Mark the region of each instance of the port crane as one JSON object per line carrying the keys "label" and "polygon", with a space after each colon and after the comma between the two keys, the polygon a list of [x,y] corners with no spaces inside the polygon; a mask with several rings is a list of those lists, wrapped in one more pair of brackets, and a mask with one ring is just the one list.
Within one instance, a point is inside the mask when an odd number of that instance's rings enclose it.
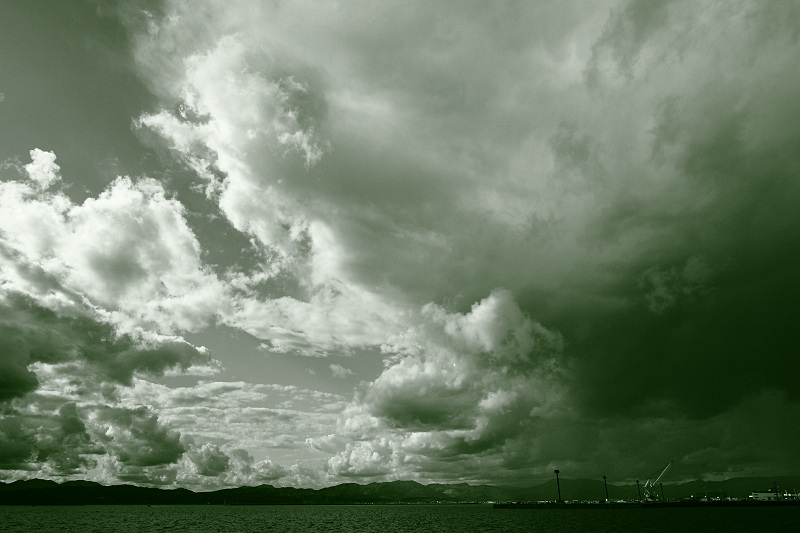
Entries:
{"label": "port crane", "polygon": [[658,493],[657,488],[660,480],[674,462],[672,459],[658,474],[657,477],[651,476],[645,483],[643,488],[644,490],[644,500],[657,500],[662,499],[663,495]]}

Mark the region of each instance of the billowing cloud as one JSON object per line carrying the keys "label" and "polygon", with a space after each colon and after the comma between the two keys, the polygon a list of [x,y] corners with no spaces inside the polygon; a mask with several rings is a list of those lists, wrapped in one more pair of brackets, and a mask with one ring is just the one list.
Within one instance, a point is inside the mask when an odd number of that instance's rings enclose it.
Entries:
{"label": "billowing cloud", "polygon": [[186,456],[196,473],[202,476],[217,476],[228,470],[230,463],[229,457],[219,449],[217,445],[206,443],[197,449],[190,451]]}
{"label": "billowing cloud", "polygon": [[157,416],[143,407],[132,409],[114,408],[96,404],[88,404],[78,408],[74,402],[61,403],[54,411],[41,410],[42,404],[22,403],[18,412],[4,418],[2,432],[4,443],[3,469],[36,472],[41,476],[86,476],[90,470],[104,463],[115,463],[119,471],[130,473],[151,467],[176,463],[185,452],[179,433],[162,426]]}
{"label": "billowing cloud", "polygon": [[76,403],[66,403],[61,406],[58,412],[58,417],[53,420],[58,424],[50,427],[43,425],[38,430],[35,455],[28,458],[44,464],[48,468],[61,475],[83,473],[91,463],[86,456],[101,453],[101,449],[93,443],[85,425],[76,409]]}
{"label": "billowing cloud", "polygon": [[[20,264],[15,268],[37,268],[56,279],[68,290],[78,294],[109,312],[120,328],[130,329],[143,325],[165,332],[197,329],[207,324],[219,310],[211,305],[219,303],[224,293],[221,285],[201,264],[197,241],[183,217],[184,209],[180,203],[166,197],[163,187],[154,180],[119,177],[97,198],[89,198],[81,205],[74,205],[63,193],[37,189],[25,182],[10,181],[0,184],[0,210],[4,214],[0,223],[0,233],[9,249],[5,257]],[[41,187],[51,184],[58,168],[52,153],[43,162],[45,152],[34,150],[31,155],[36,159],[27,168],[31,179]]]}
{"label": "billowing cloud", "polygon": [[118,465],[117,473],[134,475],[131,471],[174,463],[184,454],[179,432],[159,425],[158,415],[141,406],[130,409],[113,407],[117,388],[133,385],[134,376],[158,377],[166,373],[216,367],[206,350],[168,333],[178,329],[193,329],[208,321],[212,312],[197,304],[219,287],[201,265],[196,241],[182,217],[183,206],[165,197],[163,188],[152,180],[117,179],[101,197],[76,205],[55,186],[62,181],[53,153],[34,149],[22,179],[0,183],[0,335],[1,399],[9,415],[2,432],[5,444],[4,469],[34,471],[46,476],[84,475],[101,460]]}
{"label": "billowing cloud", "polygon": [[368,442],[362,441],[354,443],[347,442],[344,450],[333,456],[328,462],[329,472],[338,477],[350,477],[367,478],[384,477],[393,474],[399,465],[399,459],[393,449],[392,442],[389,438],[374,442]]}
{"label": "billowing cloud", "polygon": [[[283,192],[279,184],[285,177],[271,163],[272,158],[280,159],[287,151],[299,150],[307,166],[317,162],[324,150],[314,138],[314,127],[324,109],[324,102],[315,102],[315,91],[304,81],[296,79],[273,60],[267,52],[249,46],[233,35],[221,36],[210,51],[196,53],[187,58],[182,76],[170,82],[181,85],[183,101],[177,115],[165,111],[140,117],[138,124],[156,131],[168,139],[175,152],[193,162],[203,158],[203,167],[213,166],[226,177],[220,186],[219,206],[237,229],[254,235],[261,243],[282,256],[303,258],[308,253],[307,221],[295,199]],[[167,21],[159,30],[170,35],[175,29]]]}
{"label": "billowing cloud", "polygon": [[233,449],[230,453],[231,462],[233,466],[232,470],[233,474],[229,480],[230,485],[258,485],[268,483],[277,484],[280,480],[298,472],[298,468],[287,468],[269,459],[265,459],[261,461],[255,461],[253,457],[245,450],[239,449]]}
{"label": "billowing cloud", "polygon": [[55,163],[56,157],[54,153],[37,149],[30,151],[31,163],[23,167],[31,180],[36,183],[39,188],[46,189],[52,184],[60,180],[60,167]]}
{"label": "billowing cloud", "polygon": [[[140,40],[137,51],[141,61],[167,61],[171,64],[153,83],[179,91],[181,100],[177,113],[166,110],[140,116],[137,127],[152,130],[164,137],[176,154],[210,183],[209,194],[216,197],[219,209],[236,229],[253,237],[267,258],[255,282],[239,275],[234,284],[243,288],[259,284],[271,287],[269,300],[246,294],[235,301],[235,309],[225,317],[227,323],[268,341],[273,351],[321,354],[331,349],[346,350],[353,346],[381,344],[385,331],[394,327],[399,308],[350,277],[345,265],[348,251],[341,246],[328,221],[295,190],[294,181],[306,182],[300,187],[309,187],[309,172],[329,150],[329,144],[320,137],[328,113],[323,84],[317,71],[296,66],[292,60],[252,42],[252,35],[212,34],[212,49],[194,48],[195,41],[184,42],[183,28],[165,19],[158,28],[159,39]],[[161,55],[158,48],[175,39],[186,47],[187,58],[182,68]],[[291,155],[298,152],[304,165],[293,165]],[[277,282],[286,275],[295,281],[289,285]],[[177,4],[170,7],[181,12],[187,7]],[[186,12],[187,21],[196,16]]]}
{"label": "billowing cloud", "polygon": [[514,393],[503,391],[507,386],[510,390],[515,376],[525,378],[538,371],[552,367],[561,347],[561,338],[524,316],[507,291],[498,291],[473,306],[469,314],[450,314],[438,306],[428,305],[423,310],[423,324],[385,346],[385,350],[398,353],[400,358],[383,372],[370,386],[365,397],[372,413],[402,427],[413,429],[424,429],[429,427],[474,428],[478,410],[513,399]]}
{"label": "billowing cloud", "polygon": [[197,488],[214,488],[221,485],[230,486],[252,486],[266,484],[277,486],[295,486],[310,482],[318,483],[314,475],[307,471],[303,472],[297,465],[287,468],[269,459],[255,461],[253,457],[247,450],[236,448],[225,451],[215,444],[205,444],[188,452],[179,468],[177,479],[179,483]]}
{"label": "billowing cloud", "polygon": [[[558,361],[563,346],[560,335],[546,329],[523,314],[508,291],[497,291],[471,307],[469,314],[449,313],[440,307],[429,304],[423,309],[420,323],[384,346],[385,352],[393,354],[386,369],[360,393],[341,418],[336,439],[311,440],[311,444],[322,449],[335,449],[344,442],[344,448],[328,462],[329,471],[336,476],[381,477],[413,476],[424,473],[428,476],[446,478],[450,476],[448,462],[458,457],[503,455],[508,442],[521,437],[529,439],[529,427],[539,420],[546,422],[569,413],[563,402],[562,375]],[[478,468],[471,475],[489,475]]]}
{"label": "billowing cloud", "polygon": [[121,464],[137,467],[143,467],[174,463],[181,457],[186,449],[180,442],[180,434],[163,426],[159,423],[158,416],[143,408],[135,409],[102,409],[96,415],[100,424],[108,428],[100,438],[118,459]]}

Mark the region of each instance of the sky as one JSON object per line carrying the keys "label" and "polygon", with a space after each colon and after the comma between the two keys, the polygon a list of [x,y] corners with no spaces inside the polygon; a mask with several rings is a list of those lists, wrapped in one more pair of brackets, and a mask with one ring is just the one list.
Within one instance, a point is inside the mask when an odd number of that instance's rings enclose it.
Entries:
{"label": "sky", "polygon": [[528,485],[560,476],[626,482],[646,478],[674,459],[673,480],[800,474],[800,348],[795,330],[800,299],[800,3],[792,1],[417,1],[34,1],[0,5],[0,481],[39,478],[209,490],[244,485],[311,487],[396,480]]}

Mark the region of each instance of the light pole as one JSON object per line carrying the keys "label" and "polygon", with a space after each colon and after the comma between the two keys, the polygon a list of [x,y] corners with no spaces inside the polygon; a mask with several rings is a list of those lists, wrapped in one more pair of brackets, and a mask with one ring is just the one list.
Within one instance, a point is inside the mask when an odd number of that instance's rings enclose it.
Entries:
{"label": "light pole", "polygon": [[559,471],[560,470],[556,469],[554,471],[556,475],[557,484],[558,494],[558,502],[560,502],[562,501],[561,497],[560,488],[559,475]]}
{"label": "light pole", "polygon": [[605,475],[603,475],[604,485],[605,488],[606,500],[604,501],[608,502],[609,499],[607,485],[607,476]]}

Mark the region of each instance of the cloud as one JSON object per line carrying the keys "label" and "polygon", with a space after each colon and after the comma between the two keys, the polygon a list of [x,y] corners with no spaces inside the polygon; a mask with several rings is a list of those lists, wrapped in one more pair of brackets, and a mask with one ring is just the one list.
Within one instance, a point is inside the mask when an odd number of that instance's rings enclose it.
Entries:
{"label": "cloud", "polygon": [[230,453],[235,478],[229,480],[229,483],[237,485],[258,485],[266,483],[274,482],[291,474],[292,470],[287,468],[268,459],[257,461],[245,450],[239,449],[233,449]]}
{"label": "cloud", "polygon": [[91,463],[88,457],[102,453],[102,449],[95,444],[77,410],[75,403],[65,403],[59,408],[57,421],[58,425],[50,428],[40,427],[37,437],[35,461],[45,464],[41,468],[59,475],[83,473],[90,467]]}
{"label": "cloud", "polygon": [[275,486],[297,486],[288,477],[295,473],[298,467],[288,468],[269,459],[255,461],[253,457],[247,450],[236,448],[224,451],[216,445],[210,444],[205,444],[187,453],[178,473],[178,481],[185,485],[201,488],[214,488],[220,486],[255,486],[265,484],[271,484]]}
{"label": "cloud", "polygon": [[88,476],[93,468],[107,464],[115,464],[117,473],[145,472],[147,468],[174,463],[179,460],[186,449],[180,444],[180,434],[161,425],[157,416],[143,407],[132,409],[117,408],[96,404],[89,404],[79,407],[73,402],[57,402],[55,410],[51,410],[41,403],[21,402],[19,411],[4,418],[0,432],[3,443],[2,469],[36,472],[39,477]]}
{"label": "cloud", "polygon": [[[211,31],[207,47],[189,38],[167,16],[159,27],[159,39],[138,40],[137,54],[142,62],[162,61],[158,47],[177,42],[186,58],[183,67],[172,64],[169,69],[151,72],[152,62],[142,65],[157,78],[152,82],[177,92],[181,101],[178,112],[164,109],[156,113],[142,114],[136,126],[159,133],[183,162],[196,170],[202,179],[220,181],[212,187],[220,210],[237,230],[253,237],[266,259],[261,273],[254,274],[257,283],[244,276],[236,276],[237,287],[250,287],[284,277],[291,280],[290,291],[273,291],[268,299],[246,294],[234,301],[235,310],[225,314],[225,322],[267,341],[274,351],[319,354],[370,344],[381,344],[383,333],[394,321],[399,309],[379,294],[350,277],[346,265],[348,250],[342,247],[334,229],[305,198],[304,192],[315,187],[312,173],[330,151],[330,144],[324,140],[328,106],[325,96],[325,84],[318,68],[306,68],[292,57],[263,46],[255,35]],[[183,14],[180,19],[192,24],[197,15],[184,4],[172,4],[167,8]],[[303,164],[296,165],[294,152],[299,154]]]}
{"label": "cloud", "polygon": [[184,219],[184,208],[178,201],[167,198],[161,183],[145,178],[134,180],[120,176],[97,198],[90,198],[80,205],[75,205],[63,194],[40,190],[55,179],[57,167],[53,153],[33,150],[34,162],[27,167],[29,174],[41,186],[38,190],[23,182],[4,182],[0,191],[0,210],[3,214],[0,231],[12,252],[13,261],[37,267],[60,282],[64,288],[78,294],[110,312],[121,328],[129,330],[141,324],[168,333],[178,330],[192,330],[206,326],[218,311],[216,307],[224,294],[223,286],[202,264],[197,240]]}
{"label": "cloud", "polygon": [[[325,406],[332,401],[344,402],[340,396],[276,385],[262,385],[240,382],[200,382],[197,386],[171,388],[136,377],[131,386],[106,382],[90,383],[94,373],[75,362],[56,364],[35,363],[30,366],[40,381],[37,390],[15,400],[13,414],[7,416],[0,430],[0,438],[5,444],[1,467],[14,475],[29,477],[25,472],[36,472],[38,476],[59,479],[65,476],[78,476],[107,483],[129,482],[161,486],[181,486],[202,490],[213,490],[221,487],[270,483],[282,486],[303,486],[320,484],[320,478],[298,460],[297,448],[307,435],[322,434],[333,430],[333,420]],[[253,459],[251,451],[261,454],[265,448],[290,461],[289,466],[273,458]],[[276,406],[286,403],[289,397],[298,405],[294,410]],[[266,404],[277,407],[259,407]]]}
{"label": "cloud", "polygon": [[[0,230],[5,237],[5,261],[11,261],[15,287],[48,299],[55,285],[62,298],[88,302],[107,311],[109,319],[122,331],[129,333],[140,327],[170,334],[180,331],[196,331],[217,320],[245,330],[263,340],[275,351],[322,354],[331,349],[349,349],[353,345],[379,344],[399,311],[369,290],[335,280],[335,244],[306,258],[328,272],[310,281],[301,299],[287,296],[269,299],[258,298],[249,286],[273,275],[232,273],[222,281],[202,263],[200,246],[185,218],[185,208],[175,199],[168,197],[164,187],[153,179],[118,177],[98,198],[89,198],[81,205],[75,205],[63,194],[36,189],[21,181],[4,182],[0,191],[0,208],[4,215]],[[312,224],[308,230],[320,243],[332,240],[322,224]]]}
{"label": "cloud", "polygon": [[339,379],[345,379],[349,376],[356,374],[350,369],[338,364],[330,364],[329,367],[333,376]]}
{"label": "cloud", "polygon": [[194,471],[201,476],[217,476],[228,470],[230,463],[229,457],[219,449],[217,445],[207,443],[196,449],[190,451],[185,455],[191,464]]}
{"label": "cloud", "polygon": [[376,294],[357,286],[348,285],[335,280],[329,280],[314,287],[305,301],[289,297],[283,297],[265,300],[251,297],[234,298],[235,311],[223,318],[226,324],[239,328],[262,340],[269,341],[265,344],[266,350],[282,353],[296,353],[304,355],[323,356],[334,350],[347,352],[356,347],[378,345],[385,339],[387,331],[396,330],[403,310],[383,300]]}
{"label": "cloud", "polygon": [[[205,165],[212,164],[226,175],[219,200],[221,208],[237,229],[253,234],[265,245],[285,254],[297,253],[297,238],[302,236],[304,221],[301,213],[294,209],[292,198],[282,193],[278,183],[284,178],[263,154],[271,154],[279,159],[285,152],[300,151],[306,165],[314,165],[326,150],[315,138],[314,127],[324,115],[325,102],[318,100],[319,94],[309,86],[309,82],[281,72],[283,67],[267,54],[248,46],[237,37],[228,35],[220,37],[210,51],[193,53],[186,61],[182,77],[172,82],[182,84],[183,103],[179,115],[165,111],[141,116],[137,126],[151,128],[169,140],[176,152],[191,161],[198,161],[197,148],[205,154]],[[251,196],[258,192],[259,199],[255,203]],[[192,121],[190,117],[202,117],[199,122]]]}
{"label": "cloud", "polygon": [[[3,425],[3,464],[80,473],[95,461],[88,451],[30,459],[45,449],[100,446],[102,408],[144,413],[117,424],[123,442],[93,463],[110,479],[199,486],[270,479],[280,483],[397,478],[515,480],[561,467],[589,472],[605,466],[633,476],[678,455],[696,472],[757,472],[758,436],[749,426],[788,443],[778,427],[796,414],[798,368],[792,322],[798,298],[798,113],[796,6],[786,3],[615,2],[460,6],[431,2],[374,4],[172,2],[150,12],[119,6],[130,28],[137,73],[160,101],[135,118],[143,142],[165,147],[195,175],[188,184],[118,176],[99,194],[77,202],[51,151],[32,150],[30,165],[2,164],[20,175],[0,183],[0,367],[0,401],[18,416]],[[236,381],[206,381],[174,388],[149,381],[153,376],[218,371],[209,354],[179,337],[215,324],[245,332],[273,354],[340,355],[382,345],[384,366],[351,400]],[[152,454],[178,460],[162,464],[133,456],[125,442],[146,442],[145,427],[156,414],[152,438],[166,443]],[[236,236],[222,245],[201,232],[212,218]],[[93,442],[61,429],[73,417],[69,402]],[[783,444],[763,464],[793,465]],[[306,469],[326,459],[328,478],[313,478]],[[349,369],[331,364],[328,370],[345,378]],[[354,357],[351,370],[368,376]]]}
{"label": "cloud", "polygon": [[38,384],[35,374],[28,370],[29,356],[21,339],[6,327],[0,327],[2,334],[0,342],[0,352],[4,353],[0,363],[0,402],[21,396],[35,389]]}
{"label": "cloud", "polygon": [[54,183],[61,180],[60,171],[60,167],[55,163],[56,157],[54,153],[40,150],[41,149],[35,149],[30,151],[30,155],[32,162],[24,167],[30,179],[35,182],[38,187],[42,189],[47,189]]}
{"label": "cloud", "polygon": [[[139,120],[163,136],[181,157],[220,179],[218,206],[233,225],[273,252],[269,267],[291,272],[292,288],[268,298],[244,291],[227,323],[263,339],[269,350],[319,354],[377,343],[385,346],[386,369],[357,395],[340,420],[340,439],[311,438],[313,445],[334,455],[328,471],[390,476],[399,473],[511,472],[520,468],[546,469],[548,456],[574,461],[591,451],[586,442],[616,427],[647,426],[653,419],[700,420],[724,416],[750,394],[776,388],[795,401],[787,371],[795,368],[786,320],[795,296],[789,273],[797,268],[794,167],[796,80],[789,79],[798,45],[790,6],[677,3],[608,2],[588,11],[581,3],[501,7],[466,6],[456,14],[442,4],[358,6],[262,5],[242,11],[208,3],[200,11],[181,1],[168,4],[156,36],[138,39],[136,53],[143,73],[170,105]],[[310,151],[282,155],[281,135],[331,147],[307,166]],[[745,362],[768,351],[776,364],[753,369]],[[174,112],[174,101],[191,112]]]}
{"label": "cloud", "polygon": [[[622,117],[632,130],[644,133],[642,146],[629,139],[630,190],[611,201],[588,235],[603,250],[639,233],[641,239],[634,252],[623,252],[625,266],[610,275],[618,284],[607,284],[601,294],[615,296],[604,309],[578,303],[551,316],[571,342],[567,354],[574,361],[585,409],[604,414],[666,408],[704,418],[727,411],[748,395],[774,387],[794,398],[793,388],[782,376],[797,367],[789,354],[793,342],[787,334],[788,293],[795,294],[786,269],[796,268],[798,258],[787,238],[800,229],[789,207],[799,193],[791,178],[796,162],[781,155],[800,131],[777,117],[796,114],[797,102],[784,91],[797,83],[784,77],[798,45],[795,32],[778,19],[794,16],[795,7],[766,8],[756,3],[706,5],[678,2],[648,6],[629,3],[615,11],[595,48],[596,101],[613,100],[612,91],[636,102]],[[612,392],[612,383],[647,384],[632,404],[629,394]],[[745,362],[770,352],[771,364],[755,369]],[[624,134],[605,135],[619,146]],[[637,302],[633,287],[644,291],[645,300]],[[608,153],[621,153],[622,149],[606,145]],[[648,309],[659,317],[646,317]]]}
{"label": "cloud", "polygon": [[107,408],[99,410],[97,414],[99,424],[107,428],[104,434],[99,437],[107,449],[125,466],[144,467],[176,463],[187,449],[180,443],[180,434],[160,424],[157,416],[144,407],[134,409]]}
{"label": "cloud", "polygon": [[391,442],[387,439],[380,442],[367,442],[347,443],[345,449],[330,459],[328,463],[328,469],[334,476],[369,478],[379,476],[383,476],[393,473],[396,460],[396,456],[392,451]]}
{"label": "cloud", "polygon": [[[361,392],[340,418],[338,433],[344,441],[344,449],[337,452],[328,462],[328,471],[335,476],[408,476],[423,472],[432,477],[446,478],[451,459],[473,455],[502,456],[505,444],[517,438],[531,438],[525,426],[532,420],[548,420],[565,413],[560,385],[561,373],[557,363],[562,347],[561,338],[523,314],[508,291],[496,291],[471,307],[468,313],[448,313],[443,308],[430,304],[423,309],[420,323],[384,346],[384,350],[392,355],[385,370]],[[335,449],[343,444],[341,440],[312,439],[311,444],[321,449]]]}
{"label": "cloud", "polygon": [[[121,388],[115,392],[115,405],[129,409],[145,404],[159,414],[159,420],[167,427],[180,428],[181,442],[189,451],[178,463],[176,483],[205,490],[240,484],[254,485],[266,482],[288,486],[297,486],[307,482],[320,483],[320,479],[308,474],[309,465],[321,464],[322,454],[305,446],[303,441],[310,436],[327,434],[335,429],[335,414],[347,404],[343,396],[290,386],[241,382],[201,381],[194,386],[171,387],[143,379],[135,379],[132,387]],[[206,456],[224,461],[217,451],[228,456],[230,463],[228,469],[216,475],[199,473]],[[42,385],[42,393],[53,394],[62,389],[59,383],[46,384]],[[200,453],[206,444],[216,446]],[[252,457],[249,462],[236,454]],[[251,459],[254,454],[260,456],[258,461]],[[297,465],[298,472],[290,465]]]}
{"label": "cloud", "polygon": [[711,271],[702,256],[695,256],[688,259],[683,268],[679,270],[674,267],[666,271],[656,267],[652,267],[643,273],[638,284],[646,291],[645,297],[649,305],[649,309],[655,313],[662,313],[679,302],[687,300],[691,302],[697,297],[702,296],[710,290],[705,284],[706,280],[710,277]]}
{"label": "cloud", "polygon": [[182,216],[183,206],[165,197],[163,188],[151,180],[117,179],[101,197],[76,205],[62,193],[48,190],[61,179],[53,152],[31,151],[32,163],[25,168],[28,181],[7,181],[0,184],[0,288],[0,366],[3,370],[0,397],[13,415],[4,433],[9,452],[4,460],[5,469],[38,470],[42,476],[85,475],[106,454],[120,475],[140,475],[133,471],[176,462],[183,452],[177,432],[159,425],[158,416],[141,407],[130,410],[114,407],[116,387],[133,385],[134,376],[153,376],[215,366],[206,350],[189,344],[180,336],[161,334],[142,325],[169,332],[177,328],[194,328],[208,320],[208,311],[199,310],[196,302],[214,281],[200,266],[199,249]]}
{"label": "cloud", "polygon": [[[114,315],[92,303],[88,297],[70,286],[57,269],[42,265],[52,258],[33,259],[4,240],[0,244],[0,258],[3,264],[0,299],[0,366],[3,370],[0,400],[10,416],[2,429],[5,453],[2,459],[4,469],[21,472],[31,471],[42,477],[87,476],[98,465],[103,470],[114,465],[106,481],[121,479],[146,480],[158,475],[141,470],[176,462],[183,452],[178,433],[159,424],[158,416],[142,407],[131,409],[113,407],[120,387],[133,385],[134,376],[156,376],[197,367],[214,366],[206,350],[193,346],[180,337],[162,335],[136,327],[126,329]],[[13,235],[20,249],[35,243]]]}
{"label": "cloud", "polygon": [[453,424],[459,426],[461,417],[472,417],[483,400],[490,401],[485,395],[494,387],[502,388],[512,383],[515,376],[526,377],[553,365],[561,349],[561,336],[547,330],[523,314],[508,291],[496,291],[475,305],[467,314],[448,313],[441,307],[429,304],[422,311],[423,324],[396,338],[395,343],[385,345],[384,350],[399,354],[399,358],[372,383],[365,396],[372,407],[372,412],[387,417],[405,428],[410,424],[428,425]]}
{"label": "cloud", "polygon": [[22,422],[19,417],[14,417],[4,416],[0,421],[0,461],[0,465],[4,470],[27,469],[31,458],[35,451],[35,444],[32,432],[23,427]]}
{"label": "cloud", "polygon": [[181,338],[142,333],[131,335],[117,333],[113,325],[103,321],[101,316],[89,314],[85,316],[70,316],[76,310],[68,310],[63,314],[38,304],[29,297],[9,292],[0,300],[0,329],[10,344],[2,360],[8,372],[4,374],[5,385],[3,391],[6,399],[20,397],[36,388],[36,377],[28,368],[33,363],[39,362],[51,364],[77,364],[76,370],[87,372],[87,381],[98,378],[129,385],[135,373],[159,375],[173,368],[187,369],[193,365],[209,364],[209,356],[205,350],[193,346]]}

